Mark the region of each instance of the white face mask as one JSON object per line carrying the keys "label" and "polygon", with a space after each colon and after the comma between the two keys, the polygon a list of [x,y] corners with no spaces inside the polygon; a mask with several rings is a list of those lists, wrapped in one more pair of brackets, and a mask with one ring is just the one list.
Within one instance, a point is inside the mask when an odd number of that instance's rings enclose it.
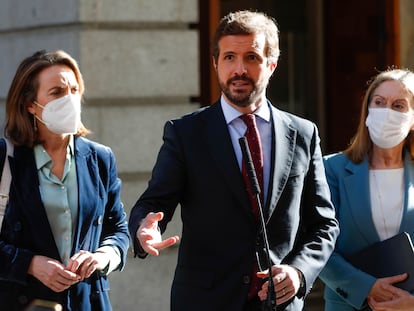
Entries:
{"label": "white face mask", "polygon": [[390,148],[394,147],[403,141],[407,136],[412,126],[413,112],[401,113],[388,108],[368,108],[369,112],[366,121],[366,126],[368,127],[369,133],[373,143],[382,148]]}
{"label": "white face mask", "polygon": [[35,101],[34,102],[35,104],[43,109],[42,118],[41,119],[35,115],[35,116],[41,123],[45,124],[48,129],[53,132],[57,134],[73,134],[77,133],[80,125],[81,99],[79,94],[70,94],[51,101],[44,106],[41,105]]}

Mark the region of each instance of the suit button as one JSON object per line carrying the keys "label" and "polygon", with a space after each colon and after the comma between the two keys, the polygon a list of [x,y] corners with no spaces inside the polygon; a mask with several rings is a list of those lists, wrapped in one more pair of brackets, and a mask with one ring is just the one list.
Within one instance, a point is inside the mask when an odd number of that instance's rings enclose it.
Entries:
{"label": "suit button", "polygon": [[243,276],[243,283],[246,284],[250,284],[250,276]]}

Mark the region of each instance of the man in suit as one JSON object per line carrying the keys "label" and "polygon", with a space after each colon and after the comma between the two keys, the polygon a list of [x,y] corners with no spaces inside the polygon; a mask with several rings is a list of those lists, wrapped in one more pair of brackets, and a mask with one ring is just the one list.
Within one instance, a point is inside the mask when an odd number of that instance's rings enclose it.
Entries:
{"label": "man in suit", "polygon": [[254,215],[248,189],[242,174],[242,155],[238,140],[245,134],[247,126],[240,116],[253,115],[260,135],[262,167],[254,167],[263,171],[262,201],[272,264],[272,273],[278,310],[302,310],[304,299],[332,251],[339,231],[325,177],[316,126],[310,122],[274,108],[266,98],[266,86],[276,67],[279,53],[277,26],[272,19],[261,13],[246,11],[240,11],[229,14],[222,19],[217,29],[213,43],[213,62],[222,91],[221,99],[211,106],[166,123],[161,147],[148,188],[137,201],[131,212],[129,226],[134,239],[135,254],[141,257],[158,254],[160,250],[177,242],[179,238],[175,236],[163,240],[161,236],[172,217],[176,206],[180,203],[183,226],[177,265],[171,292],[171,310],[225,311],[261,310],[261,300],[267,301],[268,278],[264,267],[256,274],[257,264],[265,255],[260,223]]}

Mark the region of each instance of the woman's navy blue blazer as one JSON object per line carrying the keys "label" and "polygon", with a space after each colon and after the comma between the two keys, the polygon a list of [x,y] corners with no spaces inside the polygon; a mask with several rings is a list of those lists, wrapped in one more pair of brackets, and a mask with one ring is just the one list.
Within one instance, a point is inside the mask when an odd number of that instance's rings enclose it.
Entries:
{"label": "woman's navy blue blazer", "polygon": [[[109,285],[107,277],[99,272],[95,272],[92,276],[62,292],[57,293],[45,286],[38,280],[27,273],[33,256],[38,255],[46,256],[61,261],[59,254],[43,204],[40,196],[38,174],[35,162],[33,149],[16,145],[13,157],[9,158],[12,174],[12,182],[10,190],[9,202],[7,206],[0,237],[0,306],[9,306],[8,310],[21,310],[34,299],[42,299],[55,301],[63,305],[64,310],[111,310],[108,295]],[[78,219],[72,247],[72,255],[81,250],[93,252],[99,247],[106,245],[116,246],[119,250],[122,258],[119,270],[123,269],[129,244],[129,236],[126,217],[120,197],[121,182],[117,175],[115,158],[110,148],[83,138],[75,138],[75,158],[77,171],[78,193]]]}

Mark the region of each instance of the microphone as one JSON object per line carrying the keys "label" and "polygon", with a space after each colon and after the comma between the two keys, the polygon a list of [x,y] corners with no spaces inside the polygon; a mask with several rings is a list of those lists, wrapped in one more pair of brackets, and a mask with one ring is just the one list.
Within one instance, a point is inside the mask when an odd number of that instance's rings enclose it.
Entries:
{"label": "microphone", "polygon": [[267,234],[263,211],[261,203],[260,194],[261,191],[252,159],[250,150],[248,144],[247,139],[244,135],[243,137],[239,138],[239,142],[241,149],[249,181],[252,191],[256,198],[259,209],[260,219],[261,225],[264,244],[265,244],[266,262],[269,273],[268,280],[268,288],[266,304],[264,310],[275,311],[277,310],[276,301],[276,296],[274,284],[272,276],[272,266],[270,258],[269,244]]}
{"label": "microphone", "polygon": [[242,154],[244,161],[249,181],[252,191],[254,195],[260,195],[261,191],[254,166],[247,140],[245,136],[244,136],[239,139],[239,143],[241,148]]}

